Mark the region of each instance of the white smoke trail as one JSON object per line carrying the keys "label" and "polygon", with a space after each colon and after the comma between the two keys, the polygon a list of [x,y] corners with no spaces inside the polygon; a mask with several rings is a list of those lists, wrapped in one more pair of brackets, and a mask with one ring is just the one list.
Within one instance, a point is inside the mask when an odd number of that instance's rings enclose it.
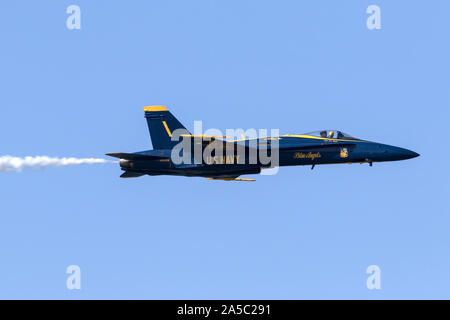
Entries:
{"label": "white smoke trail", "polygon": [[0,171],[14,171],[19,172],[26,168],[32,168],[43,169],[50,166],[64,166],[86,164],[110,163],[114,163],[118,161],[115,161],[98,158],[75,158],[71,157],[67,158],[59,158],[44,156],[34,156],[36,157],[27,156],[23,158],[8,155],[0,157]]}

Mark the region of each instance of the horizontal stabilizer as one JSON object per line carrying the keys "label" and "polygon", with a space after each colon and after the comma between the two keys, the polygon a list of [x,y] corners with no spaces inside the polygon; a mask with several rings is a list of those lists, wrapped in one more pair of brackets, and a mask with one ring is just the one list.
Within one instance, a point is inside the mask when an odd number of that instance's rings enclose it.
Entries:
{"label": "horizontal stabilizer", "polygon": [[124,178],[134,178],[139,177],[145,174],[130,171],[126,171],[119,177]]}
{"label": "horizontal stabilizer", "polygon": [[136,161],[143,160],[155,160],[168,159],[170,158],[160,156],[152,155],[146,155],[134,153],[107,153],[105,155],[121,159],[130,160],[138,160]]}

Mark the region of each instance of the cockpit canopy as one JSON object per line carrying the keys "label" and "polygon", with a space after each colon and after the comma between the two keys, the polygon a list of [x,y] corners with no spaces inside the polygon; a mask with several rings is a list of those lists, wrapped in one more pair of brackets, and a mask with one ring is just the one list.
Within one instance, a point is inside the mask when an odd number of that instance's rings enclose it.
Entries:
{"label": "cockpit canopy", "polygon": [[319,130],[321,131],[317,131],[306,133],[304,134],[307,135],[331,139],[340,139],[355,140],[359,140],[341,131],[335,130]]}

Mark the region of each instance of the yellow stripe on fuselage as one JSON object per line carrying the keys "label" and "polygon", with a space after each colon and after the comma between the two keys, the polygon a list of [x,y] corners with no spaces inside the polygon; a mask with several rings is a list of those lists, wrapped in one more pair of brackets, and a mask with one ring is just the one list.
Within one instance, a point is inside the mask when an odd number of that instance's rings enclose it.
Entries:
{"label": "yellow stripe on fuselage", "polygon": [[369,142],[367,141],[361,140],[357,140],[339,139],[331,138],[319,137],[308,135],[291,135],[287,134],[289,135],[284,135],[281,137],[293,137],[300,138],[313,139],[324,140],[332,142],[346,141],[347,142]]}
{"label": "yellow stripe on fuselage", "polygon": [[199,138],[211,139],[212,138],[218,138],[222,139],[229,138],[229,136],[219,136],[205,135],[199,134],[201,135],[184,134],[181,134],[182,137],[186,137]]}
{"label": "yellow stripe on fuselage", "polygon": [[[371,142],[359,139],[354,140],[346,139],[329,138],[312,136],[310,135],[294,135],[286,134],[288,135],[284,135],[277,137],[268,137],[263,139],[271,140],[277,139],[280,140],[284,137],[302,138],[307,139],[311,139],[324,140],[330,142],[338,142],[342,141],[347,142]],[[259,140],[257,139],[259,138],[249,139],[244,138],[242,139],[232,140],[228,142],[237,142],[242,141]],[[260,140],[262,140],[262,139],[258,139]]]}

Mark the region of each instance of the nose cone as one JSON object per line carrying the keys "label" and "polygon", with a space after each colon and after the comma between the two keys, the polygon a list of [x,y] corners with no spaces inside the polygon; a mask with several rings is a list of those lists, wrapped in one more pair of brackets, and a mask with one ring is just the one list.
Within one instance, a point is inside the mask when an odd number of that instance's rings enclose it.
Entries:
{"label": "nose cone", "polygon": [[420,156],[420,154],[410,150],[406,149],[403,150],[406,150],[407,153],[405,154],[406,158],[404,159],[409,159],[414,158]]}
{"label": "nose cone", "polygon": [[387,149],[388,157],[393,160],[404,160],[414,158],[419,156],[419,154],[413,151],[407,149],[396,147],[391,147]]}

